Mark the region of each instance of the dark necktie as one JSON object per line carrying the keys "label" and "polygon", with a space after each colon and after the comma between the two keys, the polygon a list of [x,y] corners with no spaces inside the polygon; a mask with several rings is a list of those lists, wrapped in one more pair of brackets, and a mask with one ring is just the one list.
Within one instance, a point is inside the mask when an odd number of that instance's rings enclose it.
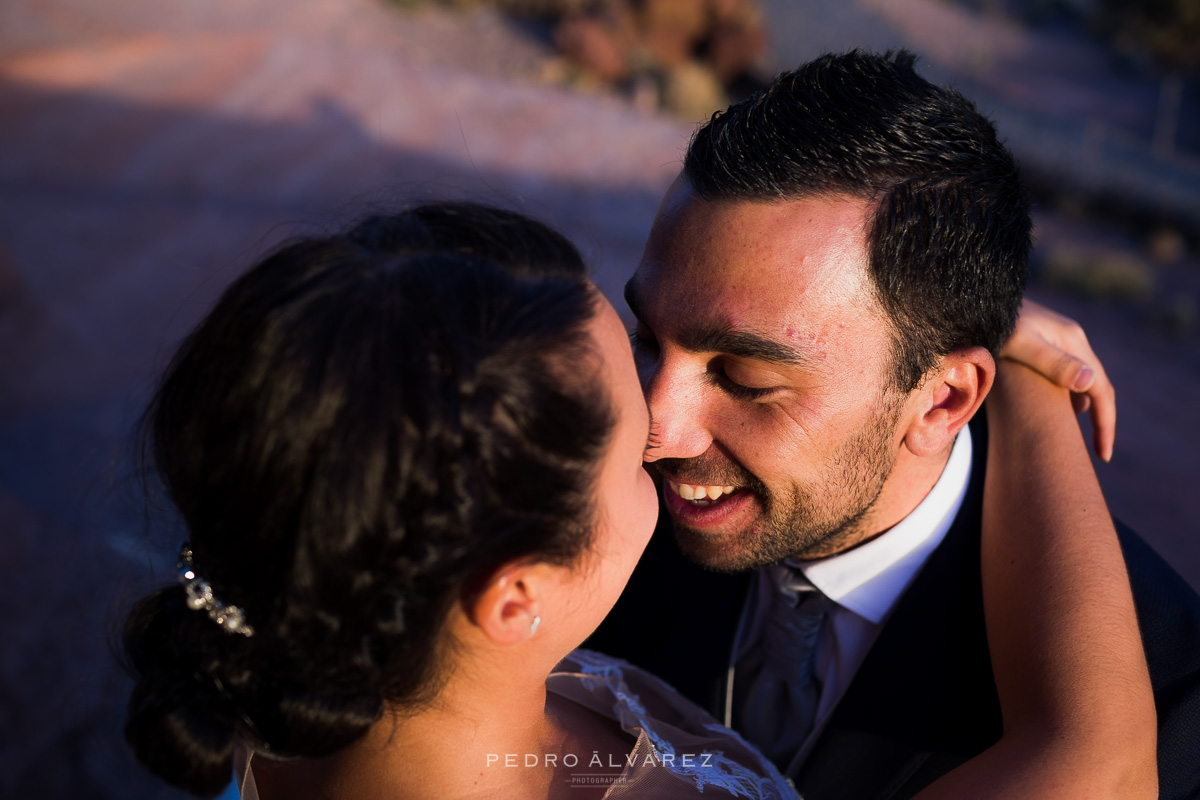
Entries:
{"label": "dark necktie", "polygon": [[749,681],[742,712],[742,732],[782,769],[786,768],[814,726],[821,682],[814,674],[817,638],[832,603],[797,570],[781,563],[767,568],[765,578],[772,583],[772,601],[766,617],[761,644],[761,659],[748,658],[743,661],[761,664],[757,671],[752,668],[740,679]]}

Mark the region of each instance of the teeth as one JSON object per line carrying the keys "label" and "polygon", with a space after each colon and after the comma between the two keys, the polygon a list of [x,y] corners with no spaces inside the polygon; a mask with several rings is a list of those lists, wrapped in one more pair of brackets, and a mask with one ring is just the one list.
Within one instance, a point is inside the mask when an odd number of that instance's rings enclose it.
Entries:
{"label": "teeth", "polygon": [[670,489],[685,500],[694,501],[706,500],[715,501],[724,495],[734,493],[736,486],[714,486],[692,485],[669,482]]}

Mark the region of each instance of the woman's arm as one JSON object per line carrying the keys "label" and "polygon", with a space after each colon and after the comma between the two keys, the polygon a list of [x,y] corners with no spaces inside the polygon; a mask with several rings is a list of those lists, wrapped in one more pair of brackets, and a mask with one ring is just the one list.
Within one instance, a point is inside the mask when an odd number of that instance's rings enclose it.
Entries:
{"label": "woman's arm", "polygon": [[1001,361],[995,386],[986,405],[990,431],[983,517],[983,590],[989,642],[1004,721],[1004,736],[999,743],[930,786],[919,798],[1129,798],[1157,796],[1155,753],[1156,723],[1152,693],[1124,563],[1115,532],[1066,394],[1024,366]]}
{"label": "woman's arm", "polygon": [[1116,422],[1116,404],[1114,387],[1092,349],[1083,329],[1078,323],[1029,299],[1025,299],[1013,333],[999,355],[1029,366],[1059,386],[1071,391],[1072,404],[1079,414],[1090,410],[1093,430],[1093,445],[1098,456],[1106,463],[1112,459]]}

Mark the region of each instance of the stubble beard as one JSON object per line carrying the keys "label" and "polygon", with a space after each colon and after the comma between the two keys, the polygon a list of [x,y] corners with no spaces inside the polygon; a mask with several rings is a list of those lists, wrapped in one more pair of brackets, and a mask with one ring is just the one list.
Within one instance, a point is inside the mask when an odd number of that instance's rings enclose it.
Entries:
{"label": "stubble beard", "polygon": [[831,555],[855,545],[871,534],[867,527],[869,516],[894,466],[896,455],[893,438],[899,413],[898,404],[883,403],[877,415],[841,444],[816,482],[792,485],[785,496],[779,497],[753,476],[739,485],[748,485],[763,506],[763,512],[753,524],[730,541],[727,534],[716,535],[682,525],[672,519],[676,541],[686,557],[709,570],[732,573],[755,569],[790,558],[811,559]]}

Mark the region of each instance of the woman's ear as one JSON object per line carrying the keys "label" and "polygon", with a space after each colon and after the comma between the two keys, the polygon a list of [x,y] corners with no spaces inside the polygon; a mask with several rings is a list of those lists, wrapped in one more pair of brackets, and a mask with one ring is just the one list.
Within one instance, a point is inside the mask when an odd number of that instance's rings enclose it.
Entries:
{"label": "woman's ear", "polygon": [[501,568],[486,581],[481,590],[464,600],[464,609],[469,620],[486,638],[497,644],[515,644],[532,637],[540,625],[542,609],[551,577],[549,564],[525,561],[512,563]]}
{"label": "woman's ear", "polygon": [[917,412],[907,429],[904,441],[906,447],[916,456],[931,456],[946,450],[960,430],[980,408],[993,383],[996,369],[995,362],[990,352],[983,347],[972,347],[954,351],[943,357],[941,366],[926,378],[925,382],[917,389]]}

